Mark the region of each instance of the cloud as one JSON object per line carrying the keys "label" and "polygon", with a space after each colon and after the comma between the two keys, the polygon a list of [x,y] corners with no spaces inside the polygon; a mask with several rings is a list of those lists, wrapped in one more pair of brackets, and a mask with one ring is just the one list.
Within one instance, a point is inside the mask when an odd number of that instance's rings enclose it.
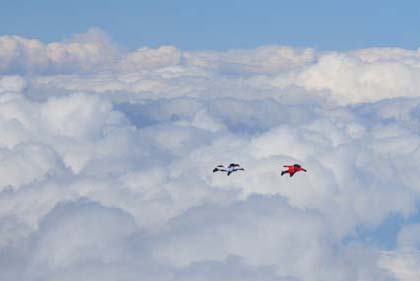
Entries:
{"label": "cloud", "polygon": [[[67,89],[100,92],[132,92],[150,97],[199,96],[208,94],[206,89],[213,88],[216,92],[212,95],[234,97],[237,91],[242,91],[241,97],[255,98],[255,92],[259,92],[258,97],[284,98],[294,92],[295,96],[303,92],[310,92],[311,96],[326,97],[332,102],[340,104],[352,104],[366,102],[373,102],[388,98],[405,97],[417,97],[420,60],[419,52],[395,48],[373,48],[341,53],[335,52],[319,53],[312,49],[298,49],[280,46],[267,46],[249,50],[230,50],[225,52],[205,51],[182,51],[173,46],[162,46],[155,49],[144,47],[132,52],[122,52],[101,29],[93,28],[86,33],[76,35],[70,40],[45,44],[37,40],[8,35],[0,37],[0,74],[28,74],[33,77],[32,83],[41,87],[50,86]],[[56,78],[57,74],[68,74]],[[44,77],[46,73],[53,77]]]}
{"label": "cloud", "polygon": [[257,267],[247,266],[242,259],[236,256],[230,256],[223,262],[202,262],[195,264],[193,264],[189,267],[176,272],[174,280],[212,280],[229,277],[229,280],[254,280],[287,281],[296,281],[300,280],[293,277],[279,277],[276,275],[273,267]]}
{"label": "cloud", "polygon": [[[420,74],[418,64],[412,65],[402,60],[394,59],[395,60],[388,59],[388,54],[384,51],[383,56],[372,61],[364,61],[357,56],[349,54],[343,54],[333,53],[322,56],[315,65],[309,67],[298,76],[298,83],[307,89],[312,90],[327,90],[332,92],[332,97],[339,102],[347,101],[345,102],[356,103],[374,101],[381,99],[405,96],[413,97],[418,95],[416,90],[418,87],[418,78]],[[362,55],[368,56],[368,51]],[[418,60],[417,55],[414,59]]]}
{"label": "cloud", "polygon": [[[417,93],[418,55],[416,51],[389,48],[320,53],[312,49],[271,46],[248,50],[212,51],[183,51],[171,46],[152,48],[144,47],[132,52],[122,52],[102,31],[94,29],[62,42],[44,43],[15,36],[1,36],[0,59],[0,80],[0,266],[5,280],[197,280],[215,280],[348,281],[363,280],[397,281],[416,277],[418,265],[418,222],[420,139],[418,134],[420,99]],[[375,232],[395,213],[402,218],[398,236],[387,238],[396,246],[386,250],[378,241],[384,238]],[[228,176],[211,172],[214,165],[240,162],[246,171]],[[290,178],[279,175],[283,164],[300,163],[309,171]],[[360,229],[366,229],[374,234],[366,238]]]}
{"label": "cloud", "polygon": [[[111,209],[102,207],[96,203],[86,202],[75,203],[59,204],[46,216],[40,224],[40,228],[35,235],[34,240],[35,247],[34,254],[34,263],[46,263],[53,267],[59,267],[63,265],[70,265],[77,262],[100,259],[105,262],[112,262],[121,259],[125,251],[124,246],[120,244],[122,240],[126,239],[137,230],[134,220],[128,215],[117,209]],[[108,230],[98,226],[99,224],[109,227]]]}
{"label": "cloud", "polygon": [[181,59],[181,51],[176,48],[172,46],[162,46],[157,49],[153,49],[145,47],[141,48],[136,51],[132,53],[127,54],[120,63],[120,67],[122,71],[127,71],[146,70],[153,69],[175,65],[179,64]]}
{"label": "cloud", "polygon": [[393,251],[384,252],[383,256],[380,262],[383,267],[391,271],[398,280],[403,280],[407,279],[416,281],[420,279],[420,273],[419,269],[420,263],[420,241],[418,237],[420,229],[420,224],[411,224],[403,227],[398,235],[397,239],[397,243],[398,247]]}
{"label": "cloud", "polygon": [[[256,266],[272,265],[279,276],[295,276],[302,280],[310,279],[319,261],[332,261],[328,255],[341,255],[334,251],[339,251],[322,220],[317,214],[292,209],[280,198],[271,198],[254,196],[243,202],[233,204],[227,207],[218,208],[207,206],[192,209],[174,220],[168,225],[169,231],[160,237],[155,250],[155,254],[158,258],[178,267],[186,266],[204,260],[211,260],[222,261],[233,254],[242,257],[246,263]],[[339,263],[332,265],[335,269],[327,272],[319,273],[317,278],[324,279],[350,280],[350,276],[356,276],[357,272],[351,273],[347,272]],[[194,243],[194,247],[187,246]]]}
{"label": "cloud", "polygon": [[29,39],[13,35],[0,36],[0,73],[9,74],[63,73],[76,72],[89,72],[95,69],[102,69],[115,58],[115,48],[110,42],[106,34],[102,31],[93,27],[85,34],[73,36],[74,38],[65,42],[54,42],[47,44],[35,39]]}
{"label": "cloud", "polygon": [[5,92],[17,93],[21,92],[25,89],[26,85],[26,80],[19,76],[5,76],[0,79],[0,93],[7,93]]}
{"label": "cloud", "polygon": [[185,52],[183,55],[187,64],[206,69],[212,69],[223,73],[244,75],[245,74],[260,74],[264,75],[271,74],[275,74],[284,71],[289,71],[314,62],[316,58],[316,52],[312,49],[305,49],[301,50],[288,47],[266,46],[251,50],[230,50],[224,53],[207,51],[189,52]]}

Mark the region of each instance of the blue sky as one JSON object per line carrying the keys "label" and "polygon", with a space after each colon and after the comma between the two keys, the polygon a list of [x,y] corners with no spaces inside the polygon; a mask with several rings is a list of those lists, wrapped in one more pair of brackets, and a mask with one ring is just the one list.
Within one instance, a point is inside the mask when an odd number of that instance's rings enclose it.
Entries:
{"label": "blue sky", "polygon": [[311,47],[321,50],[345,50],[359,48],[386,46],[396,46],[415,50],[420,44],[420,37],[417,31],[420,26],[420,2],[410,0],[401,2],[393,1],[339,1],[325,0],[317,1],[291,0],[279,1],[272,0],[252,1],[225,0],[203,1],[186,0],[170,1],[166,0],[140,1],[81,0],[67,1],[42,0],[38,1],[3,1],[0,16],[0,34],[16,34],[40,39],[49,42],[63,39],[94,26],[102,28],[109,33],[116,42],[130,49],[146,46],[155,46],[170,44],[185,49],[209,49],[222,50],[234,48],[249,48],[270,44],[287,45],[299,47]]}

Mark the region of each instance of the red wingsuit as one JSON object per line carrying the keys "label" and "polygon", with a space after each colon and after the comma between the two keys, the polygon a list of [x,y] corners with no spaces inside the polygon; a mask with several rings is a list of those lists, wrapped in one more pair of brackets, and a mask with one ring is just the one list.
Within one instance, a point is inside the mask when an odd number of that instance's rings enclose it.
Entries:
{"label": "red wingsuit", "polygon": [[282,177],[285,173],[289,173],[290,178],[291,177],[297,172],[302,171],[307,172],[306,169],[302,168],[300,165],[296,164],[292,165],[286,165],[282,166],[287,168],[287,170],[281,172]]}

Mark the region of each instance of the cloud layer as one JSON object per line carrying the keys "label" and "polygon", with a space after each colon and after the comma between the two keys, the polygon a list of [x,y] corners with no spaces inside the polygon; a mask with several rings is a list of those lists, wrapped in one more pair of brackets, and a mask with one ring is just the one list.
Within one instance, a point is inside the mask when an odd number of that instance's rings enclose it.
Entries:
{"label": "cloud layer", "polygon": [[[0,280],[7,280],[269,280],[292,281],[416,280],[420,266],[419,217],[420,119],[419,55],[417,51],[398,49],[370,49],[341,53],[333,52],[319,53],[312,49],[267,46],[252,50],[208,51],[183,51],[169,45],[154,49],[144,47],[132,52],[122,52],[101,30],[93,29],[67,41],[48,43],[12,36],[0,36],[0,231]],[[214,165],[238,162],[247,170],[230,176],[211,172]],[[300,162],[309,172],[289,178],[280,176],[282,164]],[[384,230],[391,217],[398,217],[394,233]]]}

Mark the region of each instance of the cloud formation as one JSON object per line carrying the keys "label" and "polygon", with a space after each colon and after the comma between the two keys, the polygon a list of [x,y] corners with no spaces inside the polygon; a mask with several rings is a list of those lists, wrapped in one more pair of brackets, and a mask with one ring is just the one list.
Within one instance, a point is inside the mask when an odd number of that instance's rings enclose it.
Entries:
{"label": "cloud formation", "polygon": [[105,33],[98,29],[94,28],[83,34],[76,35],[71,40],[63,42],[54,42],[47,44],[35,39],[29,39],[13,35],[0,36],[0,72],[6,74],[31,74],[89,72],[101,70],[115,59],[115,47],[113,46]]}
{"label": "cloud formation", "polygon": [[[360,280],[400,281],[417,278],[420,258],[418,237],[420,145],[420,99],[417,89],[419,55],[417,51],[397,49],[370,49],[341,53],[319,53],[312,49],[266,46],[254,50],[206,51],[183,51],[169,45],[154,49],[145,47],[124,54],[102,31],[93,29],[68,41],[47,44],[14,36],[0,38],[0,159],[0,280],[9,280],[212,280],[349,281]],[[395,214],[400,219],[395,235],[387,238],[391,247],[386,248],[380,243],[384,233],[378,231]],[[214,165],[238,162],[247,170],[229,177],[211,172]],[[291,177],[280,177],[282,164],[300,162],[309,172]]]}

